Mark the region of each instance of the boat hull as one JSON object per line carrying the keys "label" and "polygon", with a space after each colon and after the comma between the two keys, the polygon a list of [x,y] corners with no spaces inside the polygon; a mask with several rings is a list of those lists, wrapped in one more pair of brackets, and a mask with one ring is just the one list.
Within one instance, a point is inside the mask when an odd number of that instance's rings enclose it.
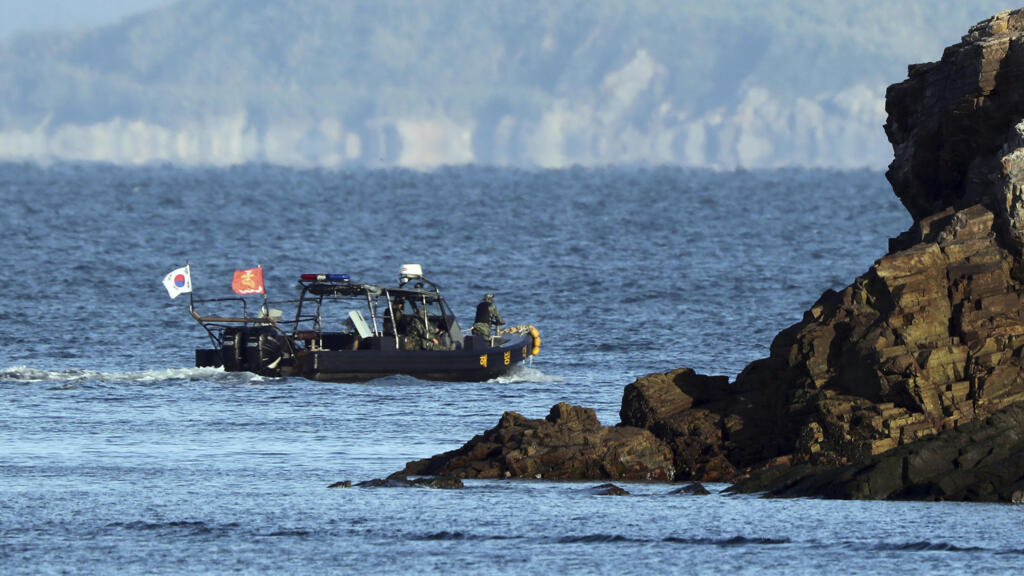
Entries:
{"label": "boat hull", "polygon": [[[455,350],[400,350],[386,347],[352,350],[304,350],[293,358],[272,367],[252,370],[247,366],[225,366],[225,370],[247,370],[270,376],[292,376],[327,382],[361,382],[393,375],[406,375],[425,380],[442,381],[485,381],[502,376],[532,355],[533,341],[530,335],[513,334],[502,338],[499,344],[492,346],[468,346]],[[211,365],[220,351],[197,350],[197,365]]]}

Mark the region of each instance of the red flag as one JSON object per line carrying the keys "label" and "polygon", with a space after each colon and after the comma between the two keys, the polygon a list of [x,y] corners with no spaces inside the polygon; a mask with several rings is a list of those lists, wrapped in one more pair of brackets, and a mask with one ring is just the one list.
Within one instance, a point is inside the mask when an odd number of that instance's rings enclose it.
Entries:
{"label": "red flag", "polygon": [[241,295],[254,294],[261,294],[265,293],[261,267],[242,270],[235,270],[234,277],[232,283],[232,287],[235,292]]}

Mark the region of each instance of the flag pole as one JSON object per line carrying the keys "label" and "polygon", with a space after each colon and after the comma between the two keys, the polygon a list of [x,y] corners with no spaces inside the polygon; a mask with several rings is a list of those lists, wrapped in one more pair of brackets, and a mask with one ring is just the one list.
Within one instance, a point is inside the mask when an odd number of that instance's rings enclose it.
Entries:
{"label": "flag pole", "polygon": [[262,264],[258,263],[258,267],[260,270],[260,276],[263,290],[262,297],[263,295],[262,315],[265,317],[269,317],[269,311],[267,305],[267,295],[265,279],[263,277]]}
{"label": "flag pole", "polygon": [[190,261],[186,258],[186,273],[188,274],[189,282],[189,293],[190,303],[189,305],[190,313],[192,313],[194,309],[194,301],[193,296],[194,288],[191,280]]}

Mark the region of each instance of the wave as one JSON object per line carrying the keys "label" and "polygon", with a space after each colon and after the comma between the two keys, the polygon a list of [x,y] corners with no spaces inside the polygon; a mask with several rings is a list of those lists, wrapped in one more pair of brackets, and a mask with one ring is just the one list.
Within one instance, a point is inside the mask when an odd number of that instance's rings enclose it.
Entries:
{"label": "wave", "polygon": [[943,542],[918,541],[916,542],[898,543],[888,544],[880,544],[874,548],[881,550],[914,551],[942,551],[971,552],[984,551],[984,548],[974,547],[962,547]]}
{"label": "wave", "polygon": [[525,536],[493,535],[469,534],[459,531],[449,531],[443,530],[414,536],[413,539],[431,541],[481,541],[504,540],[530,540],[540,542],[553,542],[562,544],[569,543],[598,543],[621,542],[650,542],[649,540],[635,539],[621,535],[595,534],[576,536],[567,536],[552,538],[537,538]]}
{"label": "wave", "polygon": [[96,382],[108,384],[131,383],[141,383],[174,380],[239,381],[251,382],[264,380],[258,375],[247,373],[227,373],[221,368],[184,368],[121,372],[109,372],[79,369],[51,370],[38,369],[22,365],[0,370],[0,382],[6,381],[27,383],[46,382],[61,383],[63,388],[73,387],[78,384],[88,382]]}
{"label": "wave", "polygon": [[441,531],[411,536],[410,538],[414,540],[431,541],[490,541],[513,540],[526,540],[530,538],[519,536],[497,535],[485,535],[469,534],[459,531],[451,531],[443,530]]}
{"label": "wave", "polygon": [[199,521],[177,521],[159,522],[131,521],[129,522],[113,522],[105,525],[109,528],[131,531],[149,531],[168,532],[180,535],[206,535],[221,532],[227,532],[239,529],[241,524],[231,523],[218,526]]}
{"label": "wave", "polygon": [[[792,544],[792,540],[786,537],[754,537],[738,536],[714,538],[706,537],[684,537],[670,536],[659,539],[636,538],[615,534],[587,534],[589,535],[569,536],[562,537],[555,540],[560,543],[664,543],[700,546],[734,547],[755,546],[770,546]],[[992,549],[974,546],[960,546],[946,542],[918,541],[914,542],[890,543],[877,543],[863,548],[876,551],[919,552],[991,553],[998,555],[1024,555],[1024,549]]]}
{"label": "wave", "polygon": [[602,543],[625,542],[650,542],[647,540],[630,538],[630,537],[614,534],[587,534],[589,535],[571,536],[562,537],[557,540],[558,543]]}
{"label": "wave", "polygon": [[882,543],[872,546],[871,550],[890,551],[931,552],[968,552],[993,553],[1003,555],[1024,555],[1024,549],[1011,549],[995,550],[987,548],[972,546],[960,546],[946,542],[938,541],[934,542],[926,540],[920,541],[906,542]]}
{"label": "wave", "polygon": [[787,544],[791,542],[789,538],[750,537],[738,536],[734,536],[729,538],[691,538],[669,537],[662,539],[663,542],[674,543],[702,545],[710,545],[726,547],[735,546],[758,545],[774,545]]}
{"label": "wave", "polygon": [[[201,521],[186,521],[149,522],[148,521],[113,522],[106,525],[107,528],[129,531],[150,532],[158,532],[182,536],[203,536],[233,533],[242,531],[250,532],[236,521],[224,524],[212,524]],[[283,528],[275,530],[251,532],[252,536],[272,538],[281,537],[293,537],[304,538],[314,535],[314,530],[299,528]]]}
{"label": "wave", "polygon": [[727,538],[688,538],[676,537],[654,538],[640,538],[617,534],[599,533],[563,536],[551,538],[536,538],[525,536],[493,535],[469,534],[459,531],[440,531],[412,536],[415,540],[470,541],[510,540],[514,539],[563,544],[598,544],[621,543],[639,543],[644,544],[663,543],[726,547],[750,545],[754,546],[787,544],[791,542],[788,538],[775,538],[735,536]]}
{"label": "wave", "polygon": [[[596,533],[543,537],[536,537],[524,535],[494,535],[442,530],[442,531],[423,533],[409,536],[413,540],[440,541],[477,541],[518,540],[552,544],[673,544],[689,546],[710,546],[723,548],[775,546],[792,544],[793,540],[786,537],[727,536],[717,537],[692,537],[670,536],[660,538],[638,537],[612,533]],[[868,544],[864,543],[834,543],[846,548],[876,551],[921,552],[989,553],[1000,555],[1024,555],[1024,550],[1017,549],[994,550],[972,546],[961,546],[939,541],[915,541],[913,542],[881,543]],[[826,546],[830,544],[809,542],[819,546]]]}
{"label": "wave", "polygon": [[452,532],[446,531],[442,531],[423,536],[422,539],[430,541],[437,540],[464,540],[468,538],[464,533],[456,531]]}
{"label": "wave", "polygon": [[296,537],[303,538],[311,536],[315,533],[311,530],[301,529],[283,529],[263,534],[259,534],[259,536],[268,537]]}

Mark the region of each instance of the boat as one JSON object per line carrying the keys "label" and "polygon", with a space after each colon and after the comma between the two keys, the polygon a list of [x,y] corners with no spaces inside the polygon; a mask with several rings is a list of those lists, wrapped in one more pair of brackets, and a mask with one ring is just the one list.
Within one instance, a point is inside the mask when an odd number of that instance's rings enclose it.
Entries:
{"label": "boat", "polygon": [[[503,328],[492,326],[488,337],[463,332],[437,284],[423,277],[421,265],[402,265],[398,286],[353,282],[348,274],[301,274],[298,281],[301,289],[298,299],[272,302],[265,300],[259,311],[249,312],[245,298],[190,299],[189,312],[206,331],[213,346],[195,350],[196,367],[221,367],[230,372],[246,371],[269,377],[296,377],[329,382],[358,382],[399,374],[426,380],[453,381],[483,381],[497,378],[540,352],[540,333],[532,324]],[[232,307],[237,313],[226,315],[205,315],[197,312],[197,306],[212,308]],[[284,308],[294,308],[294,315],[285,320]],[[419,322],[419,330],[412,329]]]}

